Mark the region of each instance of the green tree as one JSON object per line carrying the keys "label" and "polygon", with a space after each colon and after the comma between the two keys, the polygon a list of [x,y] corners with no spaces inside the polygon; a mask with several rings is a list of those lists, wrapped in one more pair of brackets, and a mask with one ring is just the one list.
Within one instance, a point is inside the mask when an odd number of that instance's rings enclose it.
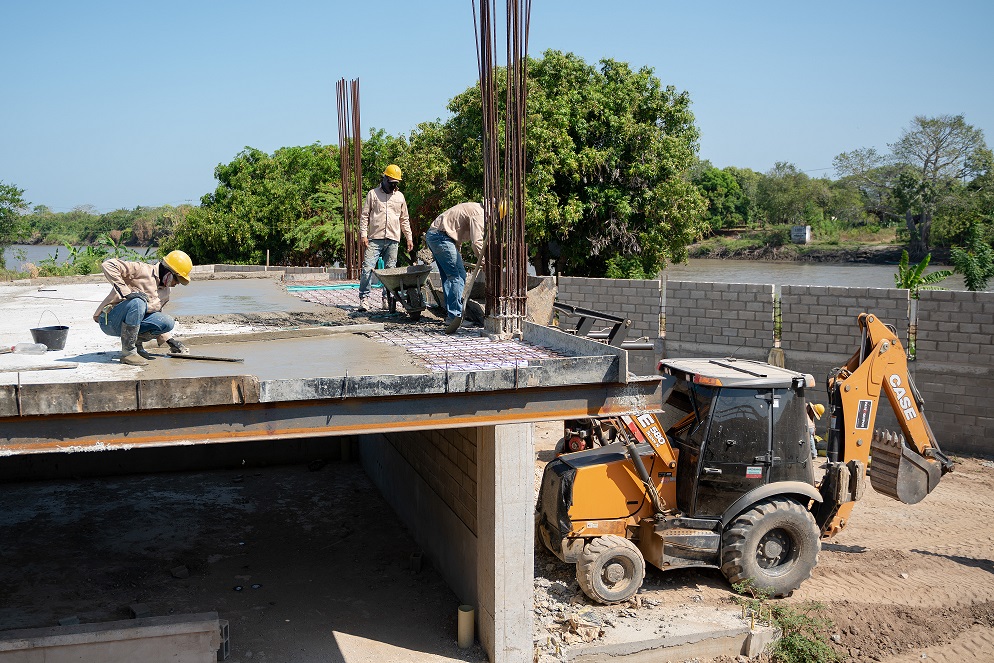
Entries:
{"label": "green tree", "polygon": [[911,298],[918,299],[920,290],[944,290],[937,284],[952,274],[952,270],[937,270],[927,274],[923,272],[930,262],[931,254],[927,254],[921,261],[914,265],[909,265],[909,255],[907,250],[904,250],[898,266],[898,270],[894,275],[896,288],[909,290]]}
{"label": "green tree", "polygon": [[[595,68],[576,55],[549,50],[539,59],[530,59],[526,136],[527,164],[526,237],[532,262],[539,273],[546,273],[552,259],[561,273],[602,277],[609,272],[630,276],[655,275],[669,261],[683,261],[687,246],[704,234],[705,199],[687,177],[697,150],[698,135],[687,94],[663,85],[650,68],[632,69],[628,64],[605,58]],[[475,86],[456,96],[448,106],[453,115],[445,124],[443,141],[450,181],[461,183],[468,197],[480,196],[482,179],[480,96]]]}
{"label": "green tree", "polygon": [[982,131],[966,123],[963,116],[942,115],[934,117],[916,116],[909,127],[903,130],[897,141],[889,145],[891,153],[884,156],[871,147],[837,155],[834,166],[840,175],[853,177],[868,189],[876,191],[874,197],[882,203],[886,214],[903,217],[909,238],[909,249],[912,256],[919,258],[925,255],[932,246],[932,228],[937,216],[956,206],[961,187],[982,173],[989,160],[989,153]]}
{"label": "green tree", "polygon": [[215,176],[219,183],[215,191],[202,197],[200,207],[194,209],[179,223],[173,236],[162,243],[159,250],[183,249],[198,263],[221,262],[262,264],[266,259],[268,249],[270,262],[274,264],[327,263],[342,258],[341,231],[322,228],[326,224],[342,226],[338,147],[314,144],[309,146],[282,148],[270,155],[248,146],[232,162],[216,166]]}
{"label": "green tree", "polygon": [[747,222],[749,217],[749,208],[750,202],[742,190],[737,179],[728,169],[722,170],[712,167],[708,167],[692,179],[709,202],[705,218],[711,232],[725,228],[738,226]]}
{"label": "green tree", "polygon": [[809,177],[798,170],[794,164],[783,162],[778,163],[759,180],[757,187],[757,205],[764,221],[774,225],[797,225],[805,221],[806,210],[810,201]]}
{"label": "green tree", "polygon": [[12,184],[6,184],[0,180],[0,268],[6,267],[3,255],[4,250],[18,239],[21,233],[20,226],[20,217],[23,210],[27,209],[29,205],[23,198],[24,190],[19,188]]}
{"label": "green tree", "polygon": [[951,262],[957,272],[963,275],[965,284],[969,291],[981,291],[985,290],[990,279],[994,278],[994,251],[989,240],[984,237],[984,231],[979,223],[972,223],[968,229],[965,247],[953,247],[951,251]]}

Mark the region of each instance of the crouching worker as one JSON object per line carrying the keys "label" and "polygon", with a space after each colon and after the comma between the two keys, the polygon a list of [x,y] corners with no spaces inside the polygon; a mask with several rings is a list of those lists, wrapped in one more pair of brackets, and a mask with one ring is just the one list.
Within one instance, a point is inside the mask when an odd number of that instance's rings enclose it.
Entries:
{"label": "crouching worker", "polygon": [[426,243],[431,251],[440,274],[447,312],[446,322],[446,333],[454,333],[461,323],[463,314],[463,292],[466,280],[466,270],[461,254],[461,247],[464,242],[470,242],[478,262],[482,264],[483,254],[484,210],[481,204],[476,202],[467,202],[458,204],[439,215],[433,222],[425,235]]}
{"label": "crouching worker", "polygon": [[159,262],[150,264],[141,262],[125,261],[115,258],[102,262],[102,272],[113,288],[97,309],[94,319],[104,333],[121,339],[121,362],[132,366],[146,366],[150,357],[141,344],[156,339],[159,346],[168,344],[172,354],[189,354],[189,349],[171,335],[175,322],[173,318],[160,312],[170,297],[170,289],[178,283],[188,285],[193,262],[183,251],[172,251]]}

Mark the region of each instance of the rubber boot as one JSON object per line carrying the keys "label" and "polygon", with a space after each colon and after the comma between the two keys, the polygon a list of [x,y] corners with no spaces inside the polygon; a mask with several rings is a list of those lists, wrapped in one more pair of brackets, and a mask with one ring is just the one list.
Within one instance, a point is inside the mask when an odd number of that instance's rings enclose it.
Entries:
{"label": "rubber boot", "polygon": [[145,366],[149,364],[148,360],[138,354],[136,347],[139,328],[138,326],[122,324],[121,331],[121,338],[122,348],[120,361],[124,364],[135,366]]}
{"label": "rubber boot", "polygon": [[143,347],[143,343],[152,341],[155,337],[150,334],[146,333],[144,334],[139,334],[136,343],[136,350],[140,356],[146,359],[150,359],[154,356]]}

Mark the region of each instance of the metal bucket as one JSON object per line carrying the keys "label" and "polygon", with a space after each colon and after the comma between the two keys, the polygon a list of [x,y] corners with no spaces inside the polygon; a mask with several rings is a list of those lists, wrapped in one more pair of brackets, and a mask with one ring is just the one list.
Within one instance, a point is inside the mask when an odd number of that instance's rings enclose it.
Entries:
{"label": "metal bucket", "polygon": [[[31,334],[34,342],[46,345],[49,351],[58,350],[63,350],[68,336],[69,327],[60,324],[54,326],[38,327],[30,329]],[[42,314],[39,320],[39,325],[45,313],[51,313],[59,323],[60,321],[56,315],[50,311],[46,309]]]}

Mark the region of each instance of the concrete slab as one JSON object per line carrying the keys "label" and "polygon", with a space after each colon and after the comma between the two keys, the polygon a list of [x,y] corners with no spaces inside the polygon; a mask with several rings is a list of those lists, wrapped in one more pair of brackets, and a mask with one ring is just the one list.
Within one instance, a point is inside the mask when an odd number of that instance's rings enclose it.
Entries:
{"label": "concrete slab", "polygon": [[174,288],[168,307],[167,312],[175,316],[214,315],[240,313],[273,312],[312,312],[322,309],[319,304],[309,302],[289,294],[280,283],[271,279],[253,279],[247,280],[233,279],[228,280],[193,281],[190,286]]}

